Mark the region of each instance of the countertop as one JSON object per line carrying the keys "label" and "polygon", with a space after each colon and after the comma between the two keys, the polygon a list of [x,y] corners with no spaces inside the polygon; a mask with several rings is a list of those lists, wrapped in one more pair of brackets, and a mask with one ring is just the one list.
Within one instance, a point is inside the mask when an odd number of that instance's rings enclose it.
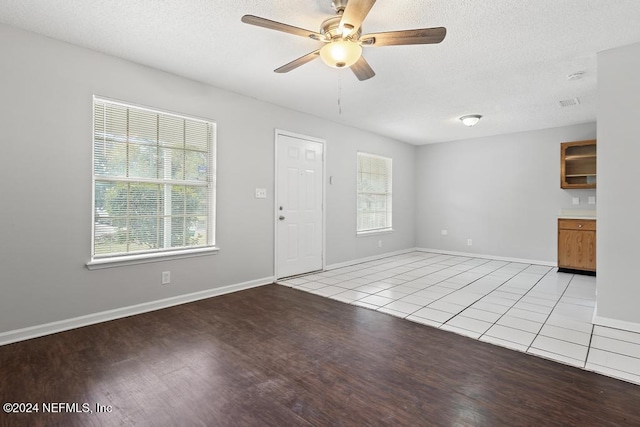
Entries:
{"label": "countertop", "polygon": [[560,219],[568,219],[589,220],[596,220],[596,210],[561,210],[557,217]]}

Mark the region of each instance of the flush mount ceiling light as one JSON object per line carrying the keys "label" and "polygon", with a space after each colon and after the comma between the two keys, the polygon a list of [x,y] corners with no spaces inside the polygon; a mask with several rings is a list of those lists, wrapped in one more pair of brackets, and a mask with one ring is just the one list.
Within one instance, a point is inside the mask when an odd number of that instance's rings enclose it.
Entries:
{"label": "flush mount ceiling light", "polygon": [[482,116],[480,115],[466,115],[461,117],[460,118],[460,119],[465,126],[471,127],[477,124],[480,120]]}

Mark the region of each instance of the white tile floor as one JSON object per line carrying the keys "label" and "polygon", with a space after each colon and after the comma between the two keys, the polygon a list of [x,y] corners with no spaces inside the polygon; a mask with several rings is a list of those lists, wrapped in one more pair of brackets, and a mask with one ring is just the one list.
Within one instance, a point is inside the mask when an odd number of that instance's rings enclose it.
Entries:
{"label": "white tile floor", "polygon": [[528,353],[635,383],[640,385],[640,334],[591,324],[595,303],[595,277],[558,273],[555,268],[544,266],[422,252],[412,252],[342,268],[281,280],[280,284],[460,334],[486,342]]}

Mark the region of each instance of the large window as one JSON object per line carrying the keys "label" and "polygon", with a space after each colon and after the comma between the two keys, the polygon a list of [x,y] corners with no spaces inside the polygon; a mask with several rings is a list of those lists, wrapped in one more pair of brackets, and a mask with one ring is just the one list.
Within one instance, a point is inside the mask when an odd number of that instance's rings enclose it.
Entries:
{"label": "large window", "polygon": [[392,159],[385,157],[359,152],[357,156],[357,232],[362,233],[391,230],[392,224]]}
{"label": "large window", "polygon": [[94,190],[93,253],[92,261],[139,255],[157,256],[178,251],[194,251],[214,246],[215,154],[215,123],[96,98],[94,102],[93,178]]}

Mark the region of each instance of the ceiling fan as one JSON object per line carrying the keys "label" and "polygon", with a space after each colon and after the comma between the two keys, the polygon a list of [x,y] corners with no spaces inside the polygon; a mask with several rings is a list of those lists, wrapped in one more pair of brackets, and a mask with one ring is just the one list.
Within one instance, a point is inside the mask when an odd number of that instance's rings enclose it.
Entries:
{"label": "ceiling fan", "polygon": [[277,73],[286,73],[319,57],[328,65],[335,68],[350,67],[358,79],[362,81],[372,77],[376,74],[362,55],[362,46],[371,47],[418,44],[438,44],[446,37],[446,28],[441,27],[406,30],[367,34],[362,34],[362,23],[373,6],[376,0],[335,0],[331,3],[337,15],[327,19],[321,24],[319,33],[252,15],[244,15],[241,20],[245,23],[312,39],[324,43],[322,47],[274,70]]}

